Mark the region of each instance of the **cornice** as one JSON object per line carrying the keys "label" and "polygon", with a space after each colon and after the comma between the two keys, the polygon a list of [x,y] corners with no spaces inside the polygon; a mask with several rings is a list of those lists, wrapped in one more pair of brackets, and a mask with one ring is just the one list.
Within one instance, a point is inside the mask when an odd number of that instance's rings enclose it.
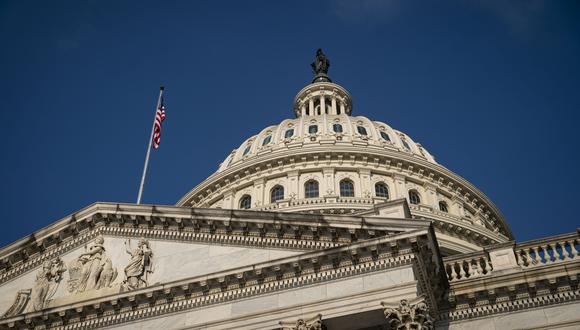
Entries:
{"label": "cornice", "polygon": [[0,283],[10,280],[40,265],[43,261],[48,260],[85,244],[99,234],[127,237],[142,237],[175,241],[226,244],[230,245],[264,247],[277,249],[318,250],[348,244],[360,240],[429,227],[429,222],[413,220],[324,215],[236,210],[182,208],[170,206],[154,206],[144,205],[96,203],[56,222],[25,239],[20,240],[0,250]]}

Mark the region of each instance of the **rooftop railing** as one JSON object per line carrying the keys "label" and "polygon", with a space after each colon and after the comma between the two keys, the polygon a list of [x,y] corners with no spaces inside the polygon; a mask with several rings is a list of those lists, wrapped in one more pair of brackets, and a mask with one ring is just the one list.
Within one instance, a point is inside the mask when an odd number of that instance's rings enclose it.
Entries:
{"label": "rooftop railing", "polygon": [[580,260],[580,232],[567,234],[511,245],[492,246],[486,247],[483,251],[453,256],[444,258],[444,264],[448,277],[449,282],[454,282],[472,279],[485,276],[491,276],[496,271],[508,269],[515,270],[524,270],[536,267],[545,267],[561,263],[573,262]]}

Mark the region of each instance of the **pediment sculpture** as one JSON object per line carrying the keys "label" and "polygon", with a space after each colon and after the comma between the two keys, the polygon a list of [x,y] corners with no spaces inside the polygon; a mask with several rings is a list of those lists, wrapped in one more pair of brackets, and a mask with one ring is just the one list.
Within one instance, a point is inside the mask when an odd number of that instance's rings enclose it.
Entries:
{"label": "pediment sculpture", "polygon": [[122,284],[122,291],[134,290],[148,286],[148,275],[154,272],[153,257],[153,253],[150,247],[149,241],[144,239],[140,239],[137,244],[136,248],[132,248],[130,238],[125,243],[126,252],[131,256],[129,263],[124,269],[125,275],[125,279]]}
{"label": "pediment sculpture", "polygon": [[433,319],[429,313],[429,309],[426,303],[422,299],[416,302],[410,302],[406,299],[402,299],[398,305],[394,305],[385,303],[381,303],[384,309],[384,314],[392,330],[430,330],[434,329],[433,323]]}
{"label": "pediment sculpture", "polygon": [[68,267],[69,273],[69,279],[67,283],[67,288],[70,293],[78,293],[92,290],[96,290],[107,287],[110,287],[117,276],[117,271],[113,266],[111,260],[107,255],[104,245],[104,238],[101,236],[97,236],[93,244],[89,246],[85,246],[85,251],[77,258],[70,262]]}

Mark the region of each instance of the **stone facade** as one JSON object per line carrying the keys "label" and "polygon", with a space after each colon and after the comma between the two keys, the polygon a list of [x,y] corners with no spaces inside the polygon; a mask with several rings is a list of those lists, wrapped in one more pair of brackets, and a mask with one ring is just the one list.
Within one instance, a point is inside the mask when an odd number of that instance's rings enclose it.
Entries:
{"label": "stone facade", "polygon": [[345,89],[330,81],[326,56],[320,50],[312,67],[317,70],[314,82],[300,91],[294,101],[295,118],[267,128],[247,140],[225,160],[216,173],[190,191],[174,206],[96,203],[0,250],[0,329],[284,329],[288,330],[405,329],[580,329],[578,275],[580,271],[580,232],[516,244],[504,218],[490,200],[471,184],[437,163],[431,154],[405,134],[381,122],[351,116],[353,109],[351,97]]}

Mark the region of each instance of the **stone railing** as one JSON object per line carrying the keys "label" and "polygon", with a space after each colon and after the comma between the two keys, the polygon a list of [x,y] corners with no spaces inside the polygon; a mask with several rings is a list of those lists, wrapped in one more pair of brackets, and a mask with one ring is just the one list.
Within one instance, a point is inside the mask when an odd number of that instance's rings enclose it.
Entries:
{"label": "stone railing", "polygon": [[567,234],[516,244],[511,242],[488,246],[483,251],[447,257],[443,260],[448,279],[451,283],[483,276],[491,276],[493,272],[508,271],[520,271],[536,267],[547,266],[559,263],[571,262],[580,260],[580,232]]}
{"label": "stone railing", "polygon": [[489,256],[486,252],[483,251],[479,253],[472,253],[467,255],[461,255],[445,258],[444,261],[445,269],[448,276],[448,280],[451,282],[473,278],[481,276],[489,275],[493,268]]}
{"label": "stone railing", "polygon": [[569,261],[569,260],[580,259],[580,243],[578,234],[574,233],[541,240],[539,240],[518,244],[515,249],[516,258],[519,265],[524,268],[534,267]]}

